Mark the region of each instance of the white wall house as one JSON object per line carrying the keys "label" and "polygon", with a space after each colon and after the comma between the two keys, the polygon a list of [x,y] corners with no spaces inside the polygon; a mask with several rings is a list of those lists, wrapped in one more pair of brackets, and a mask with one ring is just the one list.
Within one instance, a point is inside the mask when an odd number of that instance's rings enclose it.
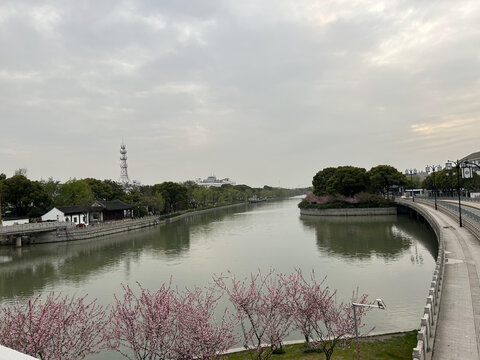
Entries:
{"label": "white wall house", "polygon": [[119,200],[114,200],[112,201],[95,201],[88,205],[82,205],[60,206],[55,207],[41,217],[43,221],[61,221],[70,222],[79,225],[90,225],[106,221],[119,220],[133,217],[133,211],[134,205],[126,204]]}
{"label": "white wall house", "polygon": [[57,208],[55,207],[45,214],[41,216],[42,221],[65,221],[65,217],[64,213],[60,210]]}

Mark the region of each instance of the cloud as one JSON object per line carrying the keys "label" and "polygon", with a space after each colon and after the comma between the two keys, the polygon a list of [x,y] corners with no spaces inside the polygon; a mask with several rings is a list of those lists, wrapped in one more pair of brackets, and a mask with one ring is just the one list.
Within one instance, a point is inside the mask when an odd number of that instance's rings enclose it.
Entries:
{"label": "cloud", "polygon": [[[432,162],[479,150],[473,135],[479,132],[480,102],[480,58],[477,45],[480,40],[480,3],[473,0],[422,2],[411,0],[376,1],[366,0],[337,0],[219,1],[215,0],[150,2],[129,0],[66,2],[61,1],[5,0],[0,5],[0,45],[4,51],[0,60],[0,110],[2,114],[0,142],[10,155],[1,158],[6,171],[26,166],[32,176],[66,178],[83,176],[82,170],[100,178],[116,178],[118,174],[107,173],[118,164],[118,145],[125,136],[134,161],[132,177],[146,183],[203,176],[212,169],[234,179],[243,178],[254,186],[257,182],[291,184],[309,184],[313,173],[325,166],[348,163],[361,166],[389,163],[400,168],[422,167],[424,159]],[[18,164],[13,151],[20,153],[24,150],[47,153],[49,160]],[[265,169],[264,175],[250,169]]]}

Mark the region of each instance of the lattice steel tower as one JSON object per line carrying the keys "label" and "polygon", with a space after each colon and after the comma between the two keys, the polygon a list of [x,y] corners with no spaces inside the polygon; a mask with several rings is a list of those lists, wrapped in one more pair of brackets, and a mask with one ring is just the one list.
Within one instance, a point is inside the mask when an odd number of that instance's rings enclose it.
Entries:
{"label": "lattice steel tower", "polygon": [[127,168],[127,153],[126,146],[123,141],[120,148],[120,155],[121,153],[120,160],[120,168],[121,168],[119,181],[123,186],[127,186],[128,185],[130,181],[129,180]]}

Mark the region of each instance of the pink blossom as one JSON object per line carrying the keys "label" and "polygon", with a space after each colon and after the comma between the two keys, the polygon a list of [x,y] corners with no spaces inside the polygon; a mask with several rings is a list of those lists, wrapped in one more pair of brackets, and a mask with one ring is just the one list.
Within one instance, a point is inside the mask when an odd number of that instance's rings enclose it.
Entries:
{"label": "pink blossom", "polygon": [[24,302],[16,300],[12,306],[1,309],[0,337],[0,343],[13,349],[44,360],[66,360],[81,359],[90,354],[98,353],[106,340],[104,332],[109,320],[104,308],[95,302],[85,303],[85,297],[75,299],[69,296],[62,297],[51,292],[43,302],[40,297]]}

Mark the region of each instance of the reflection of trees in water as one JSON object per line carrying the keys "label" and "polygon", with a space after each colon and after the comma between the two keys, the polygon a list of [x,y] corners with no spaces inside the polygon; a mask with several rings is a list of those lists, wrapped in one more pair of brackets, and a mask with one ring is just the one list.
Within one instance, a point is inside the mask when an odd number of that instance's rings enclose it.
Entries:
{"label": "reflection of trees in water", "polygon": [[338,256],[354,260],[367,260],[374,255],[389,260],[394,260],[411,247],[417,241],[423,244],[435,258],[437,250],[435,246],[436,242],[433,232],[423,225],[406,217],[400,216],[348,217],[324,217],[302,216],[301,220],[305,228],[315,230],[319,250],[333,256]]}
{"label": "reflection of trees in water", "polygon": [[0,300],[9,299],[15,296],[24,297],[30,297],[47,286],[65,282],[79,283],[91,276],[96,276],[105,269],[117,266],[124,261],[128,262],[126,266],[139,260],[143,253],[158,255],[159,258],[174,259],[189,251],[190,245],[190,231],[192,227],[201,226],[223,218],[228,215],[237,212],[243,208],[227,208],[196,215],[155,228],[145,229],[88,240],[81,240],[69,243],[55,243],[30,246],[19,249],[7,248],[0,248]]}

